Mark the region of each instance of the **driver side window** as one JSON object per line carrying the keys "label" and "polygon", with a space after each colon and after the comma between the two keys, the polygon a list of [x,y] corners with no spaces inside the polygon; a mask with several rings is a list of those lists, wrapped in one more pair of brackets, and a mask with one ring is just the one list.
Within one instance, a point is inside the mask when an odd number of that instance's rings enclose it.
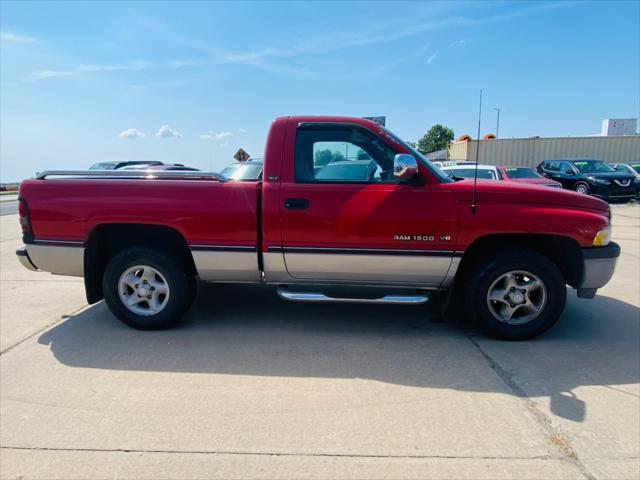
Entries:
{"label": "driver side window", "polygon": [[310,182],[327,183],[384,183],[396,182],[393,173],[393,161],[396,153],[385,143],[371,132],[356,126],[328,126],[316,127],[312,125],[299,128],[296,135],[295,164],[295,177],[297,182],[304,183]]}

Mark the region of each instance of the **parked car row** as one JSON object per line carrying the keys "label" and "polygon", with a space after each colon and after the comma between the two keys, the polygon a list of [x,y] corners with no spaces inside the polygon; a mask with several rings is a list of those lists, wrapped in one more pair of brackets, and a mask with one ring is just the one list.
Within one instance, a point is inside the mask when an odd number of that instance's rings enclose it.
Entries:
{"label": "parked car row", "polygon": [[640,176],[633,168],[627,169],[625,164],[616,164],[610,165],[602,161],[591,159],[559,159],[557,160],[545,160],[538,165],[537,170],[541,175],[561,183],[563,188],[573,190],[579,193],[593,195],[607,200],[636,198],[640,193]]}
{"label": "parked car row", "polygon": [[440,168],[445,172],[457,178],[473,178],[477,175],[477,179],[498,180],[511,181],[520,183],[531,184],[556,188],[562,188],[561,183],[544,177],[530,167],[512,166],[477,165],[477,174],[475,162],[438,162],[443,164]]}
{"label": "parked car row", "polygon": [[174,164],[168,164],[158,161],[111,161],[107,162],[102,162],[94,164],[90,167],[90,170],[137,170],[174,171],[200,171],[196,168],[190,167],[178,163]]}
{"label": "parked car row", "polygon": [[625,164],[621,163],[608,164],[600,160],[588,159],[554,159],[541,162],[535,169],[521,166],[509,166],[477,165],[477,173],[475,162],[461,161],[432,162],[454,178],[473,178],[477,175],[477,179],[488,180],[499,180],[519,182],[572,190],[582,194],[592,195],[606,200],[629,199],[638,198],[640,194],[640,163]]}

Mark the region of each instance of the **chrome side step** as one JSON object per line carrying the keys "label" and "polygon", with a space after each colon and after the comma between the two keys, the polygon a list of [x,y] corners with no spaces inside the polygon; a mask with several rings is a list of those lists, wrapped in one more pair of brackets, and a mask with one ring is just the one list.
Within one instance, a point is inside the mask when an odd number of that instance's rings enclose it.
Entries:
{"label": "chrome side step", "polygon": [[388,295],[378,298],[360,298],[356,297],[348,298],[327,296],[325,293],[305,292],[295,292],[287,290],[283,288],[278,288],[277,293],[280,298],[291,301],[300,302],[334,302],[357,303],[394,304],[403,304],[408,305],[423,304],[427,302],[431,299],[431,294],[427,292],[415,295]]}

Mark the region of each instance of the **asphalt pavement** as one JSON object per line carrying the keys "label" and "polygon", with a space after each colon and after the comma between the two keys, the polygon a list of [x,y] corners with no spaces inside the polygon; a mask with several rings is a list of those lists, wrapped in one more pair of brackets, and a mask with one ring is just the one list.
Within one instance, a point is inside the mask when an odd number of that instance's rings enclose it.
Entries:
{"label": "asphalt pavement", "polygon": [[92,306],[85,305],[82,279],[30,272],[18,265],[13,252],[21,244],[17,216],[1,217],[0,327],[0,478],[79,478],[521,478],[636,479],[640,477],[640,207],[615,206],[613,219],[615,240],[623,247],[615,278],[592,300],[582,300],[569,290],[567,307],[558,325],[542,337],[528,342],[499,342],[460,322],[437,323],[434,309],[421,306],[387,306],[287,303],[277,298],[273,289],[256,286],[202,285],[195,304],[181,327],[159,332],[134,331],[116,320],[102,302]]}
{"label": "asphalt pavement", "polygon": [[13,197],[14,196],[8,196],[8,198],[3,198],[3,196],[0,196],[0,216],[14,214],[18,213],[18,207],[17,196]]}

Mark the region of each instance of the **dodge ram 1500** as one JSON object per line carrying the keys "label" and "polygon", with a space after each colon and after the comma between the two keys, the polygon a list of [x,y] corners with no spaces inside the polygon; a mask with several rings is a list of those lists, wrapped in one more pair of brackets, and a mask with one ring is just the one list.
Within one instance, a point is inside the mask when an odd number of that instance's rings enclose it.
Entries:
{"label": "dodge ram 1500", "polygon": [[[25,247],[16,252],[24,267],[65,275],[83,276],[89,304],[104,299],[113,313],[126,324],[139,329],[166,328],[176,323],[188,310],[195,297],[197,279],[207,282],[250,282],[277,285],[281,298],[297,301],[345,301],[407,304],[424,303],[436,292],[450,304],[460,304],[493,337],[516,340],[534,337],[554,325],[564,309],[567,285],[576,289],[579,297],[590,298],[612,277],[620,248],[610,240],[610,209],[604,201],[577,193],[529,185],[449,177],[386,128],[364,118],[301,116],[274,119],[266,142],[263,177],[259,180],[239,182],[208,172],[67,171],[45,172],[20,184],[19,209]],[[346,294],[347,287],[376,287],[380,296]],[[328,293],[327,288],[345,287],[344,294]],[[362,169],[363,157],[372,161]]]}

